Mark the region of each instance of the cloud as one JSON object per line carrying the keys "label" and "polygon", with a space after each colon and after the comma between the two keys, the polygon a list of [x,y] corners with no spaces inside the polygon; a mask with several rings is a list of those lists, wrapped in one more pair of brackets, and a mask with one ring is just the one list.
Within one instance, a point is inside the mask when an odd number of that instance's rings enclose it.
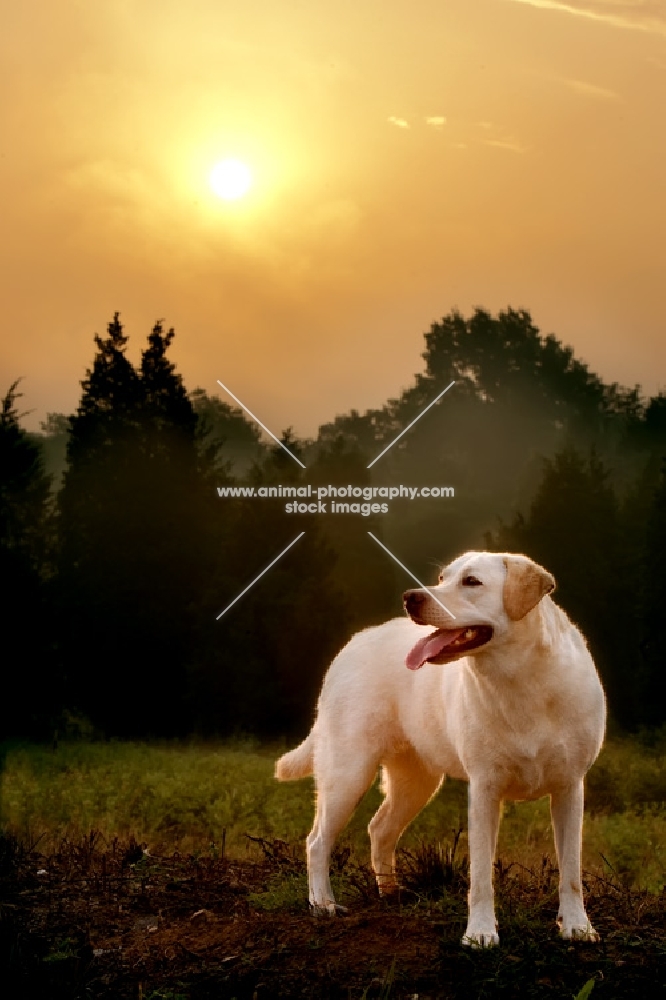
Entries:
{"label": "cloud", "polygon": [[582,0],[566,3],[559,0],[508,0],[508,2],[519,3],[541,9],[558,11],[582,19],[599,22],[622,29],[640,31],[666,37],[666,9],[662,0]]}
{"label": "cloud", "polygon": [[521,154],[526,152],[528,147],[525,146],[512,136],[506,134],[501,126],[497,126],[493,123],[485,120],[475,122],[477,127],[484,130],[487,137],[483,138],[479,137],[474,140],[488,146],[502,149]]}
{"label": "cloud", "polygon": [[101,158],[86,161],[65,171],[66,182],[78,190],[94,190],[99,191],[118,200],[130,200],[138,196],[144,196],[149,189],[147,184],[139,170],[135,168],[130,168],[117,161]]}
{"label": "cloud", "polygon": [[502,149],[521,154],[526,152],[526,147],[520,145],[517,141],[509,139],[484,139],[482,141],[485,145]]}
{"label": "cloud", "polygon": [[562,79],[562,83],[576,92],[588,97],[601,100],[614,100],[621,101],[622,99],[616,92],[600,86],[576,79]]}
{"label": "cloud", "polygon": [[[427,125],[433,128],[440,129],[448,122],[445,116],[427,116],[423,119]],[[386,120],[390,123],[401,129],[410,129],[411,127],[409,122],[404,118],[393,116],[391,116]]]}

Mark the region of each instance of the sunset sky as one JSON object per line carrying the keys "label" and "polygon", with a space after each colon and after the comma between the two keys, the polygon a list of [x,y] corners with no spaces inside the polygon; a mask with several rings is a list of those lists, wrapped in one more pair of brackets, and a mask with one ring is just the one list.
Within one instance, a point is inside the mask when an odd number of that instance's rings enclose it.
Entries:
{"label": "sunset sky", "polygon": [[[177,329],[172,354],[189,387],[219,393],[219,378],[271,427],[309,435],[337,413],[374,406],[395,395],[422,369],[423,332],[452,309],[526,307],[543,333],[554,332],[604,378],[653,392],[666,387],[666,10],[663,0],[283,0],[24,0],[3,4],[0,40],[0,136],[2,331],[0,392],[21,375],[27,426],[36,428],[48,411],[73,411],[94,352],[93,338],[119,310],[135,360],[156,318]],[[230,156],[250,169],[254,185],[233,203],[217,197],[208,184],[212,166]]]}

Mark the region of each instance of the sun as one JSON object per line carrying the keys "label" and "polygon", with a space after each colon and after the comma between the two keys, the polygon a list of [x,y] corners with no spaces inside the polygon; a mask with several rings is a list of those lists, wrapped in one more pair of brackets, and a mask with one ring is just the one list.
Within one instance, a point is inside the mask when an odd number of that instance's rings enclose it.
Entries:
{"label": "sun", "polygon": [[246,164],[236,159],[229,158],[216,163],[210,172],[209,181],[212,191],[219,197],[228,201],[234,201],[243,197],[248,191],[252,184],[252,173]]}

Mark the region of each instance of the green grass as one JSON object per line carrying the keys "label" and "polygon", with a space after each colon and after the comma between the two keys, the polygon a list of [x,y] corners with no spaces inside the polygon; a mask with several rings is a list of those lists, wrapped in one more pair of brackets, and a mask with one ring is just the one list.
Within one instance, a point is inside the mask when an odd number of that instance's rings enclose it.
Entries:
{"label": "green grass", "polygon": [[[224,832],[226,855],[239,857],[261,850],[245,836],[302,842],[312,824],[313,780],[282,784],[273,779],[274,760],[285,747],[262,746],[254,741],[218,743],[79,742],[61,743],[56,750],[34,745],[6,746],[0,785],[0,825],[26,841],[41,837],[44,845],[54,846],[62,836],[77,838],[95,829],[108,839],[133,835],[154,853],[220,851]],[[659,891],[664,885],[666,842],[666,757],[663,740],[652,748],[630,740],[609,741],[589,776],[584,841],[584,867],[597,871],[607,863],[624,882]],[[546,799],[533,803],[506,803],[500,835],[500,856],[527,865],[538,864],[544,854],[554,855],[548,804]],[[466,827],[467,786],[450,780],[407,831],[400,845],[412,849],[423,841],[450,841],[455,830]],[[368,862],[367,824],[382,798],[376,782],[357,810],[340,842],[350,845],[358,861]],[[464,833],[458,851],[466,854],[467,847]]]}

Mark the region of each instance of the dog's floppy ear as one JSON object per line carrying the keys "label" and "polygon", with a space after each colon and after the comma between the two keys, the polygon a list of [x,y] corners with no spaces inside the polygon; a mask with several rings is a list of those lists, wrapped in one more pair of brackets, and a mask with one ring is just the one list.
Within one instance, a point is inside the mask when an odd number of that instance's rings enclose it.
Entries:
{"label": "dog's floppy ear", "polygon": [[538,604],[544,595],[550,593],[555,587],[555,581],[551,574],[527,557],[519,555],[504,556],[506,572],[503,594],[504,608],[509,618],[515,621],[521,619]]}

